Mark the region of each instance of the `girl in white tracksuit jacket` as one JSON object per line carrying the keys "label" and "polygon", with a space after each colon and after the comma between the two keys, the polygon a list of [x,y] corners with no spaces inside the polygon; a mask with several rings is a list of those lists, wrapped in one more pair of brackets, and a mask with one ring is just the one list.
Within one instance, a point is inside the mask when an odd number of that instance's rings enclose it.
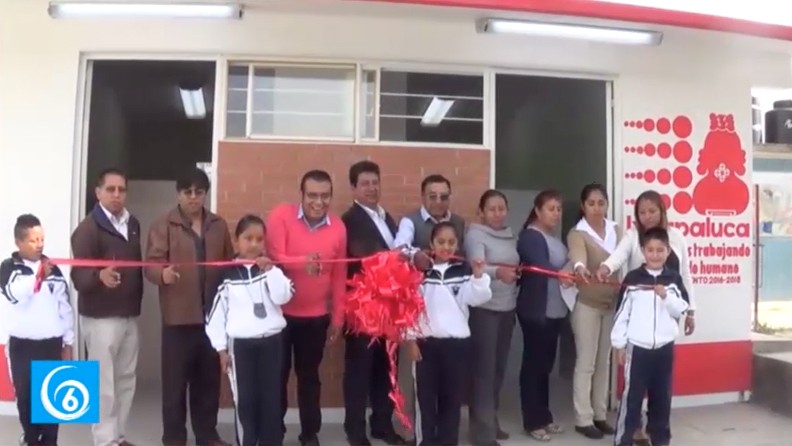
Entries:
{"label": "girl in white tracksuit jacket", "polygon": [[256,216],[244,216],[236,227],[236,236],[240,259],[255,260],[257,263],[241,263],[226,270],[207,319],[206,332],[213,347],[220,353],[221,367],[226,369],[230,377],[237,413],[237,444],[244,446],[281,446],[283,441],[282,415],[281,411],[283,346],[282,331],[287,324],[280,308],[291,299],[293,292],[292,283],[278,267],[272,265],[266,257],[264,245],[264,222]]}
{"label": "girl in white tracksuit jacket", "polygon": [[454,225],[444,221],[432,228],[431,247],[434,253],[434,265],[426,274],[420,290],[425,302],[425,314],[416,333],[407,334],[413,341],[410,345],[412,358],[415,362],[413,366],[413,374],[417,396],[415,406],[415,433],[417,446],[457,446],[462,402],[461,397],[465,387],[470,332],[468,323],[469,307],[483,304],[491,299],[490,277],[484,273],[483,260],[472,259],[473,265],[453,257],[458,249],[458,239]]}

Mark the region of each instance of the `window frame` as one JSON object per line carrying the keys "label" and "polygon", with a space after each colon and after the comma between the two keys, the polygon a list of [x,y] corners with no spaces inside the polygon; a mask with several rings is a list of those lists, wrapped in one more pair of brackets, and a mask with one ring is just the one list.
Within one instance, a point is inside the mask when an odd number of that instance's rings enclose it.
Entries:
{"label": "window frame", "polygon": [[[358,130],[358,122],[352,122],[352,131],[350,136],[308,136],[286,135],[254,133],[252,128],[254,111],[253,107],[255,74],[256,69],[298,68],[311,69],[319,71],[324,69],[331,70],[348,70],[353,84],[353,94],[348,98],[352,105],[352,120],[357,113],[356,95],[354,90],[358,84],[357,74],[360,65],[352,63],[336,63],[330,64],[326,63],[261,61],[228,60],[225,71],[226,85],[224,93],[225,101],[225,106],[223,111],[224,131],[223,139],[229,141],[305,141],[348,142],[352,143],[356,141]],[[230,70],[234,67],[243,67],[247,69],[247,92],[245,118],[245,136],[228,136],[227,125],[229,111],[227,105],[229,92],[228,81],[230,77]]]}
{"label": "window frame", "polygon": [[[438,148],[492,150],[492,130],[495,118],[493,114],[491,84],[493,69],[483,66],[471,66],[350,60],[310,60],[283,58],[240,58],[228,57],[225,62],[222,118],[223,122],[221,140],[233,142],[245,142],[270,141],[305,143],[317,142],[338,143],[349,143],[355,145],[427,148]],[[474,144],[447,142],[421,142],[382,140],[380,133],[381,70],[447,75],[480,76],[483,82],[482,101],[482,144]],[[252,134],[252,90],[255,68],[276,68],[280,67],[318,69],[345,69],[354,70],[353,107],[354,122],[352,124],[353,133],[351,137],[328,137]],[[248,91],[246,117],[246,136],[227,136],[228,106],[228,85],[230,68],[242,66],[248,68]],[[374,106],[374,135],[366,137],[363,133],[363,114],[365,110],[362,94],[365,80],[364,76],[367,71],[375,71]]]}
{"label": "window frame", "polygon": [[[361,65],[361,72],[376,70],[375,107],[375,115],[376,141],[368,139],[360,139],[368,143],[386,146],[407,147],[467,149],[489,149],[489,128],[494,119],[490,110],[489,75],[489,70],[483,67],[446,66],[427,64],[381,63],[365,63]],[[380,124],[381,70],[440,75],[480,76],[483,82],[482,97],[482,144],[474,144],[447,142],[421,142],[382,140],[379,132]],[[357,106],[362,109],[362,102]]]}

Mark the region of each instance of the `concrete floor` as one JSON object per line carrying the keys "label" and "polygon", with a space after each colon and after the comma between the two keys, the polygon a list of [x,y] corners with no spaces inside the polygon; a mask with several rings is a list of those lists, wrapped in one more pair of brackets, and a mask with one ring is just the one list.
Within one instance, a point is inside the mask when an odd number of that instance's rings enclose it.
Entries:
{"label": "concrete floor", "polygon": [[[746,403],[740,403],[708,407],[677,409],[673,411],[672,424],[675,445],[687,446],[792,446],[792,422],[787,418]],[[161,435],[160,410],[156,393],[141,393],[136,400],[132,415],[129,440],[140,446],[157,446]],[[610,439],[596,441],[588,440],[573,432],[570,387],[568,382],[557,378],[554,384],[553,408],[560,423],[567,429],[566,433],[557,436],[552,443],[565,446],[588,446],[612,444]],[[503,411],[504,428],[512,434],[512,440],[503,442],[504,446],[514,446],[528,444],[540,444],[521,434],[516,401],[511,401]],[[60,446],[91,446],[90,427],[82,425],[62,426]],[[0,446],[15,446],[20,433],[18,422],[14,417],[0,417]],[[326,423],[320,435],[323,446],[346,445],[342,425]],[[222,424],[219,431],[227,441],[233,438],[233,425]],[[299,445],[296,438],[299,428],[295,426],[287,435],[287,446]]]}

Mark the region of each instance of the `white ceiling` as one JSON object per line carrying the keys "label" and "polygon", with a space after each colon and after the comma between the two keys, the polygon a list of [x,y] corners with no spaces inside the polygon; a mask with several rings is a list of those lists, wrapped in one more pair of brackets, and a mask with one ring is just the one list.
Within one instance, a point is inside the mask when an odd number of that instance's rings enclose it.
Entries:
{"label": "white ceiling", "polygon": [[152,120],[165,121],[186,119],[180,96],[179,84],[192,88],[203,88],[207,113],[210,117],[213,109],[215,66],[214,62],[124,61],[114,61],[100,60],[93,63],[93,83],[95,92],[101,91],[96,85],[110,87],[127,120],[141,121]]}

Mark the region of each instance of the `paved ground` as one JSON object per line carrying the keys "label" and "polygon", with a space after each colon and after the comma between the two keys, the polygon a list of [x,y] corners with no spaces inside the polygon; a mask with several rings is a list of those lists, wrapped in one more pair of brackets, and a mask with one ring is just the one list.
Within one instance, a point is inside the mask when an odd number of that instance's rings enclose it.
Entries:
{"label": "paved ground", "polygon": [[[672,422],[674,437],[673,445],[686,446],[792,446],[792,420],[749,404],[743,403],[709,407],[679,409],[674,411]],[[159,410],[155,398],[141,397],[133,410],[130,440],[141,446],[158,446],[160,433]],[[60,446],[90,446],[90,429],[86,426],[64,426],[62,430]],[[11,417],[0,417],[0,446],[15,446],[20,431],[17,420]],[[591,446],[612,444],[607,440],[593,441],[587,440],[572,431],[556,436],[552,444],[567,446]],[[512,433],[512,439],[504,442],[504,446],[513,446],[531,444],[540,444],[520,434],[516,416],[509,416],[505,421],[505,428]],[[345,445],[342,427],[336,424],[324,426],[320,439],[324,446]],[[556,404],[565,415],[559,415],[559,421],[569,429],[571,420],[567,405]],[[221,433],[229,440],[233,435],[232,425],[221,425]],[[290,429],[287,446],[296,446],[296,428]]]}

